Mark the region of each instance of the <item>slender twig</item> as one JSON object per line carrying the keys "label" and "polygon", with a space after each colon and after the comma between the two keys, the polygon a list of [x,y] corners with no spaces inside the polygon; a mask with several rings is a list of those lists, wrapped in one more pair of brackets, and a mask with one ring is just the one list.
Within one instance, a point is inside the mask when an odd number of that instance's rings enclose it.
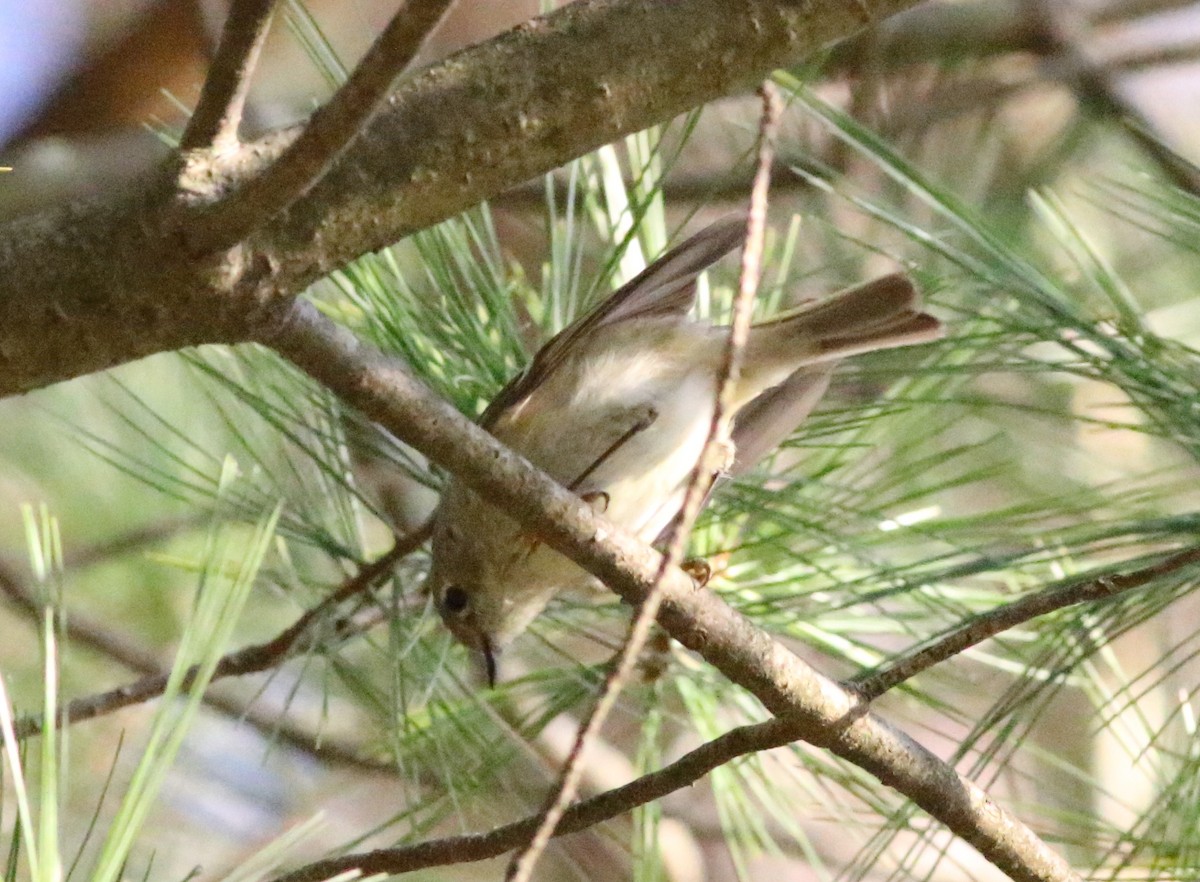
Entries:
{"label": "slender twig", "polygon": [[1190,193],[1200,195],[1200,171],[1167,145],[1157,126],[1137,104],[1126,95],[1110,69],[1090,57],[1071,24],[1051,0],[1030,0],[1034,19],[1040,27],[1047,54],[1058,55],[1065,59],[1072,75],[1067,81],[1082,104],[1118,122],[1129,137],[1158,168],[1172,184]]}
{"label": "slender twig", "polygon": [[[428,524],[410,536],[398,541],[388,553],[364,567],[319,604],[299,617],[297,621],[269,641],[249,646],[224,656],[217,665],[212,680],[260,672],[280,665],[311,642],[306,640],[319,622],[337,605],[373,587],[391,571],[398,561],[421,545],[429,535]],[[92,719],[158,697],[166,687],[168,677],[167,673],[154,673],[115,689],[71,701],[60,713],[55,725],[61,726]],[[30,716],[18,722],[17,735],[24,738],[41,732],[45,721],[39,716]],[[184,689],[190,682],[194,672],[189,672]]]}
{"label": "slender twig", "polygon": [[361,131],[385,101],[397,76],[409,65],[454,0],[407,0],[334,96],[314,113],[302,132],[272,165],[221,201],[199,208],[185,222],[185,237],[196,252],[216,251],[234,244],[262,226],[310,190]]}
{"label": "slender twig", "polygon": [[[696,590],[693,580],[676,568],[662,580],[663,600],[657,620],[679,643],[703,657],[731,681],[758,698],[771,713],[804,722],[803,739],[849,761],[908,798],[978,850],[982,856],[1017,882],[1062,882],[1079,879],[1065,860],[1009,811],[919,743],[873,713],[857,693],[827,678],[712,592]],[[403,364],[387,357],[329,319],[306,300],[292,302],[287,322],[260,334],[260,339],[370,418],[450,472],[492,504],[498,505],[552,547],[600,579],[631,605],[639,605],[661,570],[661,555],[607,521],[589,505],[503,445],[416,379]]]}
{"label": "slender twig", "polygon": [[[1021,53],[1036,53],[1045,51],[1045,37],[1036,15],[1030,15],[1026,0],[975,0],[971,2],[936,2],[923,4],[833,46],[822,66],[822,75],[833,78],[848,74],[859,77],[866,69],[890,74],[915,65],[933,64],[942,66],[968,60],[974,63]],[[1109,9],[1084,10],[1095,37],[1087,42],[1104,67],[1126,71],[1194,57],[1194,46],[1183,28],[1150,46],[1122,37],[1119,27],[1140,16],[1192,3],[1196,0],[1116,0]],[[1057,5],[1078,15],[1082,6],[1058,2]]]}
{"label": "slender twig", "polygon": [[1166,44],[1120,46],[1110,51],[1104,51],[1103,45],[1094,65],[1108,80],[1118,76],[1146,71],[1151,69],[1195,62],[1200,54],[1200,39],[1193,37]]}
{"label": "slender twig", "polygon": [[[576,832],[618,816],[690,785],[716,768],[744,755],[783,746],[797,739],[804,727],[793,720],[778,718],[762,723],[736,728],[690,752],[674,762],[623,786],[580,802],[566,810],[554,834],[560,836]],[[316,882],[356,870],[363,876],[379,873],[399,874],[426,868],[484,860],[502,854],[527,841],[540,825],[540,814],[494,829],[487,833],[450,837],[409,846],[341,856],[307,865],[279,878],[273,882]]]}
{"label": "slender twig", "polygon": [[955,656],[987,639],[1039,617],[1069,606],[1087,602],[1106,600],[1128,591],[1138,588],[1200,562],[1200,548],[1191,548],[1171,555],[1149,566],[1129,573],[1085,578],[1066,585],[1049,587],[975,617],[967,622],[929,640],[878,670],[864,673],[848,681],[847,685],[858,690],[868,702],[935,665]]}
{"label": "slender twig", "polygon": [[180,141],[180,150],[211,148],[219,152],[235,148],[238,143],[238,132],[252,76],[269,28],[276,0],[233,0],[213,62],[204,83],[199,100]]}
{"label": "slender twig", "polygon": [[[327,737],[318,739],[313,733],[280,719],[278,712],[261,709],[231,696],[221,694],[209,689],[202,699],[207,706],[231,719],[245,721],[265,736],[288,746],[311,754],[318,759],[378,772],[395,771],[390,764],[371,760],[352,746]],[[71,645],[89,648],[146,677],[156,677],[164,671],[155,653],[132,639],[78,613],[70,613],[62,618],[67,638]],[[8,563],[0,560],[0,592],[19,610],[34,622],[39,620],[43,612],[34,592]]]}
{"label": "slender twig", "polygon": [[374,776],[382,775],[397,776],[398,770],[394,762],[370,756],[359,746],[351,742],[310,730],[303,726],[281,719],[280,713],[272,708],[260,708],[255,704],[248,705],[237,698],[208,692],[204,702],[232,720],[243,721],[254,728],[268,744],[279,744],[308,755],[326,766],[334,765],[369,773]]}
{"label": "slender twig", "polygon": [[[334,738],[322,737],[282,719],[278,713],[211,690],[204,694],[204,704],[230,719],[244,721],[269,738],[323,760],[378,772],[391,772],[392,764],[371,760],[351,745],[338,743]],[[86,647],[146,677],[153,677],[164,672],[157,654],[131,638],[77,612],[62,617],[67,639],[73,646]],[[161,519],[104,542],[65,553],[65,569],[70,571],[105,562],[196,526],[209,516],[188,515],[170,520]],[[15,566],[0,558],[0,591],[16,609],[35,622],[42,617],[42,606],[36,594],[19,574]]]}
{"label": "slender twig", "polygon": [[535,865],[577,791],[588,746],[597,735],[634,667],[657,616],[662,597],[661,586],[665,575],[682,561],[692,526],[727,453],[731,404],[749,331],[753,300],[760,279],[767,199],[775,133],[782,105],[773,85],[767,82],[760,89],[763,101],[758,167],[753,187],[740,279],[724,361],[717,379],[713,414],[708,435],[688,484],[678,519],[674,523],[658,573],[647,595],[640,603],[625,640],[604,681],[596,701],[580,729],[533,837],[514,857],[506,877],[513,882],[529,882]]}

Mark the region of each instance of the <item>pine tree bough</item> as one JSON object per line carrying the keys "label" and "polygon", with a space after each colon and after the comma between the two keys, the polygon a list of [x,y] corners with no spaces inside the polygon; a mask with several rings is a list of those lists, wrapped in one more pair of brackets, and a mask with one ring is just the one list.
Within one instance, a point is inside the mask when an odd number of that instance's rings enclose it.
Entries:
{"label": "pine tree bough", "polygon": [[286,311],[288,299],[340,266],[596,148],[758,81],[768,73],[917,2],[913,0],[849,0],[820,4],[759,0],[673,0],[583,0],[464,51],[409,79],[314,188],[245,241],[223,253],[196,256],[188,251],[187,217],[233,190],[279,155],[297,133],[288,130],[219,154],[200,151],[179,159],[184,190],[174,188],[178,167],[167,168],[141,192],[120,200],[84,202],[3,225],[0,236],[0,395],[17,394],[163,351],[206,342],[237,342],[254,338]]}
{"label": "pine tree bough", "polygon": [[[278,156],[295,132],[282,132],[222,155],[193,151],[129,198],[83,203],[6,224],[0,240],[0,395],[17,394],[160,352],[202,343],[256,341],[274,347],[346,400],[489,497],[634,604],[645,595],[659,567],[659,554],[608,527],[591,508],[504,448],[396,366],[326,320],[295,295],[337,267],[606,143],[762,79],[766,74],[917,0],[844,0],[824,4],[761,0],[582,0],[442,62],[406,82],[316,186],[237,245],[217,253],[199,253],[189,245],[187,222]],[[694,590],[690,579],[673,569],[665,580],[659,621],[672,635],[759,698],[795,735],[844,757],[909,797],[1017,881],[1076,879],[1064,861],[1023,825],[929,752],[872,714],[859,696],[816,672],[709,592]]]}
{"label": "pine tree bough", "polygon": [[[986,794],[908,736],[871,714],[866,703],[853,691],[820,674],[709,591],[698,590],[682,571],[672,568],[659,583],[663,598],[657,621],[681,644],[698,653],[734,682],[754,694],[772,714],[795,725],[796,736],[847,759],[912,800],[980,851],[987,859],[1018,882],[1078,879],[1064,860],[1015,817],[989,799]],[[355,407],[456,475],[636,606],[655,583],[661,559],[657,552],[613,527],[588,505],[502,445],[420,384],[400,366],[374,352],[300,300],[289,322],[267,343]]]}

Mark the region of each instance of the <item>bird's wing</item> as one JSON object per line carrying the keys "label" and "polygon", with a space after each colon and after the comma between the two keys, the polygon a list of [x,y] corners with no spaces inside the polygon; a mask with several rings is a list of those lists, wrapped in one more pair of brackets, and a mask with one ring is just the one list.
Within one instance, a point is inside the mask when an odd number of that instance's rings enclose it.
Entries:
{"label": "bird's wing", "polygon": [[568,356],[572,349],[598,329],[616,323],[640,318],[682,316],[691,308],[695,298],[695,281],[700,273],[738,245],[743,235],[744,221],[736,215],[714,223],[668,252],[586,314],[557,334],[539,350],[528,368],[508,383],[488,406],[479,422],[489,429],[504,412],[530,395]]}

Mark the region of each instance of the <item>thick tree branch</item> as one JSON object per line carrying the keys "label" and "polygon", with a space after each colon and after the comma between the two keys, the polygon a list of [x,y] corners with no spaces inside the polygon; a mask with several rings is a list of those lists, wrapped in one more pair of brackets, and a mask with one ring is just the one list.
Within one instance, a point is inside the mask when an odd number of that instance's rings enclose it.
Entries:
{"label": "thick tree branch", "polygon": [[220,250],[239,242],[308,191],[360,133],[385,100],[397,76],[409,65],[454,0],[406,0],[347,80],[327,103],[316,111],[299,136],[270,167],[225,198],[211,205],[200,204],[196,213],[181,219],[189,246],[198,252]]}
{"label": "thick tree branch", "polygon": [[[678,568],[667,571],[661,583],[663,598],[658,621],[673,637],[717,667],[728,679],[753,693],[771,713],[795,723],[799,736],[856,764],[906,796],[975,847],[996,866],[1019,882],[1077,879],[1065,861],[1011,814],[991,801],[985,793],[908,736],[869,713],[866,703],[854,692],[821,675],[710,592],[699,590]],[[296,301],[291,320],[266,342],[359,410],[457,476],[568,557],[595,574],[633,606],[641,602],[655,582],[662,560],[659,554],[604,520],[592,508],[494,439],[424,387],[396,363],[387,360],[302,301]]]}
{"label": "thick tree branch", "polygon": [[477,47],[473,47],[414,77],[395,93],[389,111],[374,120],[367,131],[323,181],[281,219],[275,242],[290,246],[320,237],[329,264],[310,266],[297,262],[288,268],[307,284],[356,254],[382,246],[622,136],[672,118],[696,106],[761,81],[768,72],[915,4],[909,0],[843,0],[817,5],[761,0],[675,0],[669,4],[647,0],[579,0]]}
{"label": "thick tree branch", "polygon": [[209,147],[219,153],[234,149],[238,142],[238,132],[253,73],[268,32],[276,0],[233,0],[213,63],[203,86],[199,101],[180,141],[182,151]]}
{"label": "thick tree branch", "polygon": [[[770,72],[880,19],[916,4],[917,0],[843,0],[817,5],[781,0],[578,0],[551,14],[445,60],[407,81],[315,187],[256,236],[224,253],[198,258],[182,246],[187,232],[179,227],[178,167],[170,167],[138,195],[78,204],[0,225],[0,397],[126,363],[148,354],[209,342],[239,342],[264,334],[287,307],[287,300],[332,270],[600,146],[764,78]],[[184,177],[188,201],[213,201],[269,166],[298,134],[288,129],[243,146],[216,168],[205,166]]]}

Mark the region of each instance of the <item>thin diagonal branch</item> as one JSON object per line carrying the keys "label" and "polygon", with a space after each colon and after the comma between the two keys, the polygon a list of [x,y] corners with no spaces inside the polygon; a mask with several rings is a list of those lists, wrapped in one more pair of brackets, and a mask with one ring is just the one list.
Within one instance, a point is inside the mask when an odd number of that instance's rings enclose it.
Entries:
{"label": "thin diagonal branch", "polygon": [[[392,765],[365,757],[351,745],[339,743],[329,738],[318,738],[303,728],[281,719],[278,714],[209,689],[202,698],[206,705],[230,719],[244,721],[268,738],[309,754],[323,761],[365,769],[374,773],[395,771]],[[62,617],[70,644],[86,647],[148,678],[163,675],[163,668],[154,652],[121,634],[75,612]],[[33,622],[39,621],[43,611],[34,593],[9,564],[0,559],[0,590],[16,608]],[[100,556],[92,549],[86,549],[78,557],[90,561]],[[139,531],[112,544],[123,546],[126,542],[149,531]]]}
{"label": "thin diagonal branch", "polygon": [[[914,5],[918,0],[853,0],[807,5],[788,0],[578,0],[406,78],[366,129],[306,196],[236,250],[198,257],[181,245],[181,198],[156,175],[141,192],[106,195],[0,223],[0,396],[9,396],[161,352],[212,342],[235,343],[269,336],[290,307],[288,301],[329,272],[594,149],[763,79],[774,68],[789,65],[862,27],[864,9],[877,20]],[[287,128],[245,144],[217,168],[199,163],[184,185],[194,201],[212,203],[277,160],[298,133]]]}
{"label": "thin diagonal branch", "polygon": [[1112,70],[1093,60],[1083,47],[1083,40],[1076,32],[1077,28],[1048,0],[1030,0],[1032,17],[1041,29],[1043,43],[1048,53],[1061,56],[1072,75],[1067,82],[1082,104],[1119,123],[1129,138],[1172,184],[1190,193],[1200,195],[1200,171],[1168,146],[1150,117],[1126,95]]}
{"label": "thin diagonal branch", "polygon": [[513,882],[529,882],[534,867],[566,809],[576,795],[589,743],[595,739],[630,675],[654,623],[662,597],[661,587],[665,573],[681,564],[692,527],[711,486],[729,442],[728,416],[749,331],[753,300],[760,279],[767,196],[775,135],[782,104],[773,86],[769,82],[760,87],[763,100],[758,166],[753,188],[740,279],[724,362],[718,375],[710,428],[704,445],[689,480],[679,518],[674,522],[660,568],[650,589],[640,603],[625,640],[604,681],[599,694],[566,759],[559,780],[545,806],[540,823],[529,843],[514,856],[506,876]]}
{"label": "thin diagonal branch", "polygon": [[407,0],[334,96],[315,112],[300,135],[291,143],[278,160],[222,201],[202,207],[186,221],[185,234],[189,243],[198,254],[220,250],[236,244],[308,192],[356,138],[387,97],[397,76],[409,65],[454,0]]}
{"label": "thin diagonal branch", "polygon": [[866,700],[872,701],[899,684],[987,639],[1049,613],[1081,603],[1106,600],[1128,591],[1143,587],[1159,579],[1200,563],[1200,548],[1191,548],[1171,555],[1149,566],[1129,573],[1086,578],[1065,585],[1049,587],[975,617],[964,624],[934,637],[879,670],[862,674],[848,681],[847,685],[858,690]]}
{"label": "thin diagonal branch", "polygon": [[[872,714],[860,696],[818,672],[711,592],[697,591],[690,577],[673,568],[662,578],[659,623],[684,646],[700,654],[732,681],[755,695],[771,713],[794,721],[803,739],[848,760],[907,797],[970,844],[1016,882],[1064,882],[1078,879],[1065,861],[1013,815],[907,735]],[[262,340],[350,404],[462,480],[465,484],[543,538],[547,544],[602,580],[630,604],[638,605],[657,581],[662,556],[601,517],[591,507],[485,432],[424,386],[396,362],[388,359],[318,312],[310,303],[297,299],[288,322]]]}
{"label": "thin diagonal branch", "polygon": [[[797,739],[803,726],[785,719],[773,719],[766,722],[734,729],[694,750],[672,763],[623,786],[580,802],[566,810],[554,834],[560,836],[576,832],[618,816],[690,785],[716,768],[744,755],[783,746]],[[274,882],[319,882],[342,873],[357,871],[363,876],[379,873],[399,874],[432,867],[478,861],[503,854],[533,836],[540,822],[540,814],[481,834],[458,836],[423,842],[415,845],[342,856],[313,863],[278,878]]]}
{"label": "thin diagonal branch", "polygon": [[[388,575],[399,560],[418,547],[428,538],[430,527],[426,525],[412,535],[398,541],[389,552],[366,566],[346,581],[332,594],[271,640],[227,654],[219,661],[211,680],[256,673],[281,665],[306,646],[314,628],[339,604],[371,588]],[[70,701],[61,712],[55,723],[60,726],[88,720],[158,697],[166,689],[168,673],[154,673],[115,689]],[[38,734],[46,722],[39,716],[30,716],[19,721],[16,729],[18,737],[23,738]],[[190,683],[193,672],[189,672],[184,688]]]}
{"label": "thin diagonal branch", "polygon": [[188,123],[180,142],[180,150],[211,148],[218,152],[234,149],[238,143],[238,133],[252,76],[268,32],[276,0],[233,0],[212,65],[205,80],[197,106]]}
{"label": "thin diagonal branch", "polygon": [[1110,25],[1129,22],[1137,18],[1171,12],[1194,2],[1194,0],[1106,0],[1100,3],[1091,16],[1093,24]]}
{"label": "thin diagonal branch", "polygon": [[142,525],[109,539],[65,552],[64,569],[71,571],[76,571],[95,565],[108,563],[117,558],[146,548],[208,523],[211,517],[210,513],[202,509],[177,517],[156,517],[153,522]]}

